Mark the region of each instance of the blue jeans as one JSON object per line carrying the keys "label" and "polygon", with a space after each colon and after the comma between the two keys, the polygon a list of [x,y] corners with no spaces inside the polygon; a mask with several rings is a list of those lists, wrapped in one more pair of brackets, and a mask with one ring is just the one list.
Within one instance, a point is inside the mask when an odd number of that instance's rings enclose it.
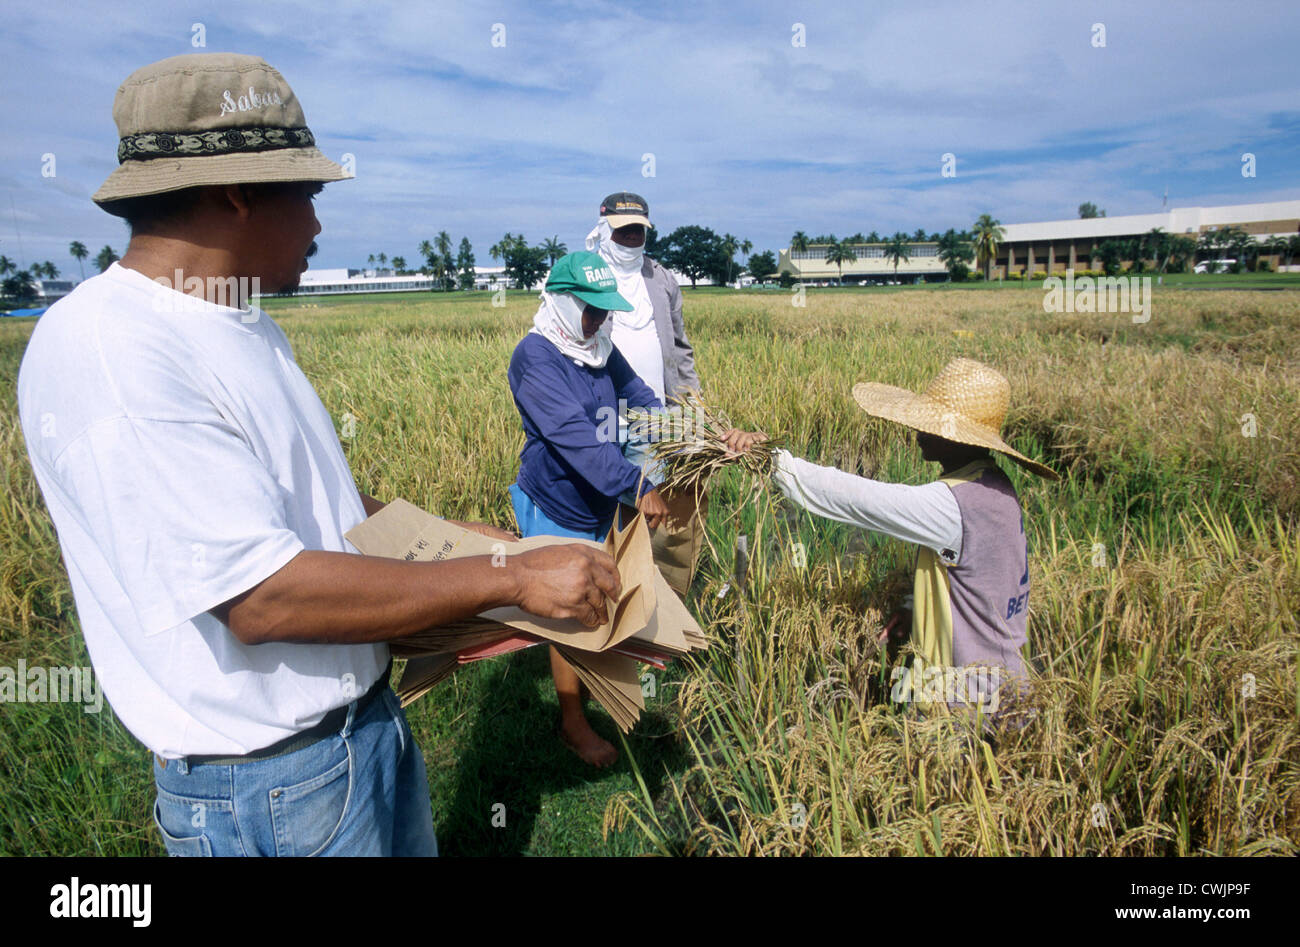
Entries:
{"label": "blue jeans", "polygon": [[424,758],[412,735],[396,695],[386,686],[358,716],[353,702],[341,730],[309,746],[278,757],[224,765],[173,760],[162,767],[155,756],[154,773],[157,791],[154,817],[170,856],[437,856],[437,851]]}

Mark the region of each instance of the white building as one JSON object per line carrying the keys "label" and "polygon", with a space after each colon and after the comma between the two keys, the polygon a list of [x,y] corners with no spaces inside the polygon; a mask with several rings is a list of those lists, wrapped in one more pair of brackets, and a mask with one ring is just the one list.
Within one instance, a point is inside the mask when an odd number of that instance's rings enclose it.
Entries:
{"label": "white building", "polygon": [[[418,273],[398,275],[389,270],[334,268],[316,270],[310,269],[302,276],[297,295],[324,295],[426,291],[433,291],[438,288],[438,279]],[[476,267],[475,290],[495,290],[504,284],[506,288],[513,288],[513,281],[505,279],[503,266]]]}

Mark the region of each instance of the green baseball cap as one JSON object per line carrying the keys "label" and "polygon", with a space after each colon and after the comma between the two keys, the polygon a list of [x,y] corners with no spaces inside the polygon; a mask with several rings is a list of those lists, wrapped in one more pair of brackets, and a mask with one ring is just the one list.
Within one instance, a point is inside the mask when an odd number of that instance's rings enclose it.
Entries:
{"label": "green baseball cap", "polygon": [[545,287],[548,292],[557,293],[568,292],[586,303],[603,310],[622,311],[632,311],[635,307],[617,292],[617,281],[605,260],[597,253],[583,250],[571,253],[560,258],[552,268]]}

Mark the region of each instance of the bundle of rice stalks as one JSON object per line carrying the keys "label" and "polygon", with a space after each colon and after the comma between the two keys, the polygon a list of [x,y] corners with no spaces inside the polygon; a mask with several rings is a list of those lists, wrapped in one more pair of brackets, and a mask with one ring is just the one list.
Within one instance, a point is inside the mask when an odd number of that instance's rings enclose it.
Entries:
{"label": "bundle of rice stalks", "polygon": [[748,477],[761,482],[771,473],[774,451],[783,445],[783,439],[769,438],[754,445],[745,453],[734,453],[726,445],[724,435],[735,427],[724,412],[706,404],[697,393],[690,392],[672,400],[668,408],[658,413],[632,409],[627,412],[629,441],[641,446],[640,453],[653,462],[662,478],[661,487],[664,491],[702,493],[712,477],[725,466],[738,466]]}

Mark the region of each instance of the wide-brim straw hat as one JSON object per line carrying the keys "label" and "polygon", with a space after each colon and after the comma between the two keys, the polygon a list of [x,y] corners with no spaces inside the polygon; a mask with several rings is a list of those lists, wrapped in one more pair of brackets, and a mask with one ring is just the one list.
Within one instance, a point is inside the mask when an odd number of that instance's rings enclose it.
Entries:
{"label": "wide-brim straw hat", "polygon": [[259,57],[226,53],[178,55],[133,72],[117,90],[113,112],[119,135],[118,167],[92,197],[107,212],[121,215],[114,202],[198,186],[302,181],[327,183],[352,176],[318,150],[297,98],[281,74]]}
{"label": "wide-brim straw hat", "polygon": [[852,388],[853,397],[862,409],[872,416],[881,418],[958,443],[986,448],[1004,454],[1024,468],[1038,475],[1055,480],[1061,479],[1054,470],[1025,456],[1008,445],[1001,437],[1001,431],[1010,403],[1010,384],[1002,374],[984,364],[970,359],[958,358],[949,362],[923,393],[918,394],[908,390],[879,383],[859,383]]}

